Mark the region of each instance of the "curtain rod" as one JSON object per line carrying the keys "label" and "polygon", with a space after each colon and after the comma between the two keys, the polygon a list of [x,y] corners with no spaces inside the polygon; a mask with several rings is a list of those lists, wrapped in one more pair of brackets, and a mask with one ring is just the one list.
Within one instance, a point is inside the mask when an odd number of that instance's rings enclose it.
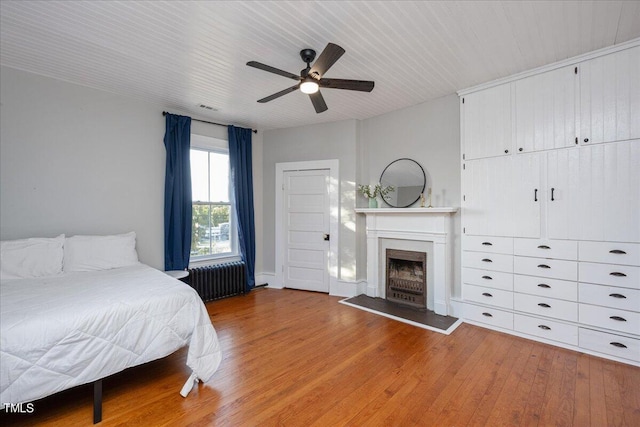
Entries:
{"label": "curtain rod", "polygon": [[[191,118],[192,121],[195,121],[210,124],[227,127],[228,125],[223,124],[209,121],[202,120]],[[162,112],[163,116],[167,116],[165,115],[168,114],[168,112],[164,111]],[[255,130],[251,129],[253,133],[256,133],[257,135],[257,130]]]}

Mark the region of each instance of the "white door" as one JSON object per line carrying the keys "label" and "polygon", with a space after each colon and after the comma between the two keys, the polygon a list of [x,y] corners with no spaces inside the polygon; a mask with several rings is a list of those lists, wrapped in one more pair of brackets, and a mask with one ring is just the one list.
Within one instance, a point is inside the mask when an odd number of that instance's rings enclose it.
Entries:
{"label": "white door", "polygon": [[329,194],[329,169],[320,170],[286,171],[283,175],[283,218],[284,246],[283,269],[283,286],[289,288],[329,293],[328,255],[329,251],[329,209],[330,205]]}
{"label": "white door", "polygon": [[511,152],[512,140],[511,82],[485,90],[469,94],[463,97],[463,102],[461,110],[462,117],[463,149],[464,159],[469,160],[497,156],[505,156]]}
{"label": "white door", "polygon": [[635,47],[586,61],[579,65],[580,91],[580,111],[581,143],[587,144],[640,138],[640,77],[640,47]]}
{"label": "white door", "polygon": [[577,74],[576,76],[573,65],[519,80],[515,83],[516,125],[516,145],[517,153],[547,150],[566,147],[573,147],[576,143],[576,111],[575,102]]}
{"label": "white door", "polygon": [[581,147],[579,163],[578,179],[580,183],[578,197],[580,209],[577,219],[581,223],[579,239],[611,241],[640,242],[640,140],[596,145]]}
{"label": "white door", "polygon": [[514,236],[518,237],[533,238],[539,238],[541,235],[541,217],[542,207],[545,201],[545,192],[542,184],[543,154],[539,153],[530,153],[513,156],[513,175],[509,182],[513,186],[512,199],[514,222]]}
{"label": "white door", "polygon": [[[551,239],[580,239],[586,200],[580,198],[580,187],[587,184],[580,181],[581,170],[584,166],[581,161],[581,150],[579,146],[573,149],[553,150],[547,154],[547,184],[543,194],[546,211],[547,237]],[[588,179],[599,179],[596,177],[590,177]]]}
{"label": "white door", "polygon": [[465,189],[463,197],[464,221],[465,234],[472,235],[513,236],[513,224],[514,220],[513,209],[512,156],[502,156],[465,162],[463,173],[463,188]]}

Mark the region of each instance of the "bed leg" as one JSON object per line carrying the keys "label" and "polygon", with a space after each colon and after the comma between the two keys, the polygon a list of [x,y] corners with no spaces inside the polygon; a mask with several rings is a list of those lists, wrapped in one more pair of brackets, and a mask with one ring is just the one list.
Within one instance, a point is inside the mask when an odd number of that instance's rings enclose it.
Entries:
{"label": "bed leg", "polygon": [[196,374],[194,373],[193,372],[185,383],[180,392],[180,395],[185,398],[186,398],[189,393],[192,389],[195,383],[197,383],[199,380]]}
{"label": "bed leg", "polygon": [[101,422],[102,418],[102,380],[98,380],[94,382],[94,390],[93,421],[94,424]]}

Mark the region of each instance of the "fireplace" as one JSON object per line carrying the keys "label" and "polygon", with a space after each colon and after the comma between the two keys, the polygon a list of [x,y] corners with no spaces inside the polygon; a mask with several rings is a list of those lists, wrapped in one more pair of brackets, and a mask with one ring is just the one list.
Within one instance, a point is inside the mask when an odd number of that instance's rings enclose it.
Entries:
{"label": "fireplace", "polygon": [[386,249],[386,290],[385,295],[387,300],[404,304],[419,308],[427,308],[427,254],[423,252],[392,249]]}
{"label": "fireplace", "polygon": [[427,308],[442,316],[449,315],[449,305],[452,282],[453,231],[452,216],[457,212],[457,208],[443,207],[437,208],[394,208],[356,209],[356,212],[366,214],[367,260],[367,271],[366,294],[371,297],[386,298],[386,249],[409,250],[427,253],[425,267],[425,297]]}

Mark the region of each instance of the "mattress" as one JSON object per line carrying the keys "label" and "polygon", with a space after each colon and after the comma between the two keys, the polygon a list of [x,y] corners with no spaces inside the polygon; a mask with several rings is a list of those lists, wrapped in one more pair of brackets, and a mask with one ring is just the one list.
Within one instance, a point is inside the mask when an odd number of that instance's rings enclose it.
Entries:
{"label": "mattress", "polygon": [[73,272],[51,277],[2,281],[0,287],[0,401],[4,403],[20,403],[29,402],[75,386],[92,382],[131,367],[164,357],[184,346],[188,346],[187,365],[201,381],[208,381],[219,366],[222,357],[219,342],[205,307],[197,293],[189,286],[142,263],[117,269],[87,272]]}

